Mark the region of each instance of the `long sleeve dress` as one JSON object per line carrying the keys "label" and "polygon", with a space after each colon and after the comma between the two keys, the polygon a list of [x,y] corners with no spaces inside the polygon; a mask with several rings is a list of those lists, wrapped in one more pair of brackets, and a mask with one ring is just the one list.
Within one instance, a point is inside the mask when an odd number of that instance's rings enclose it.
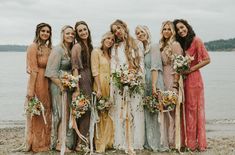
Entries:
{"label": "long sleeve dress", "polygon": [[[127,151],[129,148],[130,150],[137,149],[143,149],[144,141],[145,130],[144,129],[144,113],[143,109],[141,105],[142,97],[140,94],[136,94],[132,96],[127,98],[125,104],[123,101],[123,95],[121,95],[119,89],[113,85],[111,81],[112,86],[111,91],[111,97],[113,97],[114,105],[112,109],[112,115],[114,122],[115,126],[114,139],[114,148],[123,150]],[[128,65],[128,62],[125,53],[125,46],[123,42],[121,42],[117,48],[113,47],[111,54],[111,71],[112,73],[122,65]],[[143,59],[141,63],[142,64],[141,68],[144,68],[143,63]],[[139,52],[144,52],[140,50],[139,50]],[[140,53],[141,56],[144,53]],[[128,96],[130,95],[125,95]]]}
{"label": "long sleeve dress", "polygon": [[[159,48],[160,47],[156,44],[157,45],[152,45],[149,52],[144,55],[145,78],[145,96],[151,96],[152,94],[152,84],[151,71],[155,70],[156,71],[158,72],[157,86],[155,86],[159,89],[164,89],[163,79],[162,70],[162,63]],[[148,109],[144,109],[145,123],[145,143],[144,147],[147,149],[153,150],[154,151],[158,151],[162,149],[161,147],[160,138],[160,125],[158,119],[158,112],[156,113],[151,113]]]}
{"label": "long sleeve dress", "polygon": [[[61,149],[62,141],[63,137],[66,136],[66,145],[69,149],[73,149],[74,147],[74,133],[73,129],[69,128],[69,118],[70,112],[69,108],[71,103],[71,92],[70,90],[66,90],[66,94],[67,98],[65,99],[65,103],[62,102],[63,98],[60,88],[54,83],[52,81],[50,85],[52,100],[52,122],[51,143],[51,149]],[[48,64],[46,69],[45,76],[51,78],[57,78],[59,79],[61,75],[61,71],[71,73],[71,62],[69,57],[65,56],[64,51],[64,50],[60,45],[56,45],[58,46],[54,47],[48,61]],[[63,127],[62,124],[65,124],[64,128],[66,128],[65,132],[62,131]],[[62,122],[62,120],[66,120],[65,123]],[[64,109],[62,104],[65,104]]]}
{"label": "long sleeve dress", "polygon": [[[203,80],[199,69],[187,75],[186,79],[184,80],[185,102],[185,109],[186,119],[185,117],[186,125],[186,135],[187,137],[186,146],[193,150],[197,148],[202,151],[206,149],[207,145],[206,139],[205,118],[204,87]],[[191,63],[191,67],[195,66],[197,64],[201,61],[206,59],[210,57],[203,43],[198,37],[194,37],[193,41],[190,46],[185,53],[191,56],[195,58],[194,59]],[[183,137],[184,141],[185,139],[185,134]]]}
{"label": "long sleeve dress", "polygon": [[[99,117],[99,121],[97,124],[96,129],[95,142],[96,152],[103,152],[106,150],[104,149],[112,148],[114,139],[114,127],[113,122],[110,116],[109,111],[101,111],[98,113]],[[103,97],[109,97],[110,93],[110,60],[104,56],[103,51],[99,49],[94,49],[91,55],[91,64],[92,72],[93,76],[98,76],[100,81],[101,91]],[[95,82],[94,85],[94,91],[97,91],[97,86]]]}
{"label": "long sleeve dress", "polygon": [[[179,83],[179,98],[178,103],[175,110],[169,112],[165,112],[162,116],[162,121],[161,123],[163,128],[162,129],[162,135],[163,145],[167,147],[168,146],[172,148],[180,149],[181,140],[180,123],[180,106],[183,101],[183,91],[182,86],[183,86],[182,82],[182,78],[180,78]],[[164,86],[164,90],[167,90],[174,91],[173,85],[174,81],[174,76],[175,72],[173,69],[172,60],[167,55],[164,51],[161,54],[163,65],[163,74]],[[175,41],[170,45],[170,49],[172,53],[173,54],[182,55],[182,49],[179,43]]]}
{"label": "long sleeve dress", "polygon": [[39,52],[38,47],[38,46],[35,42],[28,47],[27,52],[27,73],[31,74],[33,72],[37,73],[36,79],[35,79],[30,75],[28,83],[28,92],[34,92],[36,97],[41,101],[45,109],[45,115],[47,123],[47,125],[45,125],[42,115],[38,116],[27,116],[26,129],[27,130],[26,141],[27,145],[32,148],[30,149],[34,152],[48,151],[50,147],[51,122],[51,105],[49,87],[49,83],[48,78],[44,77],[44,74],[47,63],[47,62],[51,49],[47,48],[49,47],[42,46]]}

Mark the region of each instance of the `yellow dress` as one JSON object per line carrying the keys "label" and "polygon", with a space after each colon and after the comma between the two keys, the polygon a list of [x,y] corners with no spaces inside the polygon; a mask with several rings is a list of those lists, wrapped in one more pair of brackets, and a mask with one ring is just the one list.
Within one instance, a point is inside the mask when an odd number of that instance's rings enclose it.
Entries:
{"label": "yellow dress", "polygon": [[[92,75],[95,76],[99,76],[102,96],[106,97],[110,95],[110,60],[106,58],[103,54],[103,51],[100,49],[95,49],[92,51],[91,58],[91,63]],[[107,111],[102,111],[98,113],[100,119],[99,120],[96,127],[97,127],[95,137],[94,139],[95,141],[96,152],[103,152],[106,150],[104,149],[112,148],[114,139],[114,127],[113,122]],[[96,83],[94,81],[94,91],[98,90],[97,89]]]}

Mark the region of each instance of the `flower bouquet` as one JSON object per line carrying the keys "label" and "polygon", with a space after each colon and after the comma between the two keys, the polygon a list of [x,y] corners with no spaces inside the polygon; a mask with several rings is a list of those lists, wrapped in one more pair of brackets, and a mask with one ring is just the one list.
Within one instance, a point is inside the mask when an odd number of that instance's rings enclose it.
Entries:
{"label": "flower bouquet", "polygon": [[190,64],[193,59],[194,61],[194,58],[189,56],[190,55],[186,55],[186,56],[174,54],[173,56],[172,54],[173,68],[177,73],[181,73],[190,69]]}
{"label": "flower bouquet", "polygon": [[72,89],[77,87],[78,85],[79,78],[81,78],[81,76],[78,76],[76,77],[69,73],[68,72],[60,71],[61,73],[60,79],[64,88],[67,88]]}
{"label": "flower bouquet", "polygon": [[25,110],[26,114],[30,114],[32,116],[38,115],[37,116],[41,115],[41,113],[42,113],[45,125],[46,123],[47,125],[47,122],[45,118],[45,114],[44,113],[45,109],[42,103],[37,97],[34,97],[29,100],[26,101],[28,101],[28,105],[27,103],[26,106]]}
{"label": "flower bouquet", "polygon": [[109,110],[111,107],[112,103],[110,102],[108,97],[101,97],[98,101],[97,99],[96,107],[98,111]]}
{"label": "flower bouquet", "polygon": [[89,99],[84,96],[85,95],[79,95],[81,96],[77,96],[74,100],[72,100],[71,104],[71,108],[72,116],[76,117],[77,118],[81,117],[89,108],[90,103]]}
{"label": "flower bouquet", "polygon": [[158,99],[158,95],[156,94],[157,95],[147,96],[143,99],[143,105],[147,110],[148,108],[149,112],[154,113],[159,111],[160,107],[159,101]]}
{"label": "flower bouquet", "polygon": [[162,110],[164,112],[170,111],[174,110],[178,100],[178,96],[177,93],[176,93],[172,91],[166,90],[168,91],[161,91],[160,89],[160,96],[159,94],[160,98],[159,96],[160,110]]}
{"label": "flower bouquet", "polygon": [[141,94],[142,91],[144,87],[144,81],[142,73],[140,71],[132,69],[128,69],[127,65],[122,65],[124,66],[120,66],[120,69],[118,69],[113,73],[112,74],[112,78],[115,86],[118,87],[121,92],[123,92],[125,86],[127,86],[128,87],[130,91],[130,95],[135,94]]}

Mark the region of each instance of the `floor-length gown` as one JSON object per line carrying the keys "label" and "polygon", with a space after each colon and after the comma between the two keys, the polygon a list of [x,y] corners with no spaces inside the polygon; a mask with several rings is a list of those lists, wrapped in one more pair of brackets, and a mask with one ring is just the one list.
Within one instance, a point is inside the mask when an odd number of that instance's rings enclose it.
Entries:
{"label": "floor-length gown", "polygon": [[[99,111],[98,113],[99,117],[99,121],[97,122],[95,138],[94,137],[95,141],[96,152],[103,152],[106,150],[104,149],[112,148],[114,139],[114,128],[113,121],[110,116],[109,111],[104,110],[106,111]],[[91,64],[92,72],[93,76],[98,76],[100,81],[101,91],[103,97],[109,97],[110,91],[110,60],[104,56],[103,51],[99,49],[96,49],[92,52],[91,57]],[[94,89],[95,93],[97,90],[97,86],[95,82],[94,84]]]}
{"label": "floor-length gown", "polygon": [[[186,135],[187,137],[186,146],[192,150],[194,150],[197,148],[202,151],[206,149],[207,145],[206,139],[205,118],[205,107],[204,90],[204,86],[200,70],[197,70],[187,75],[186,79],[184,81],[185,100],[186,128]],[[187,50],[186,54],[191,55],[189,56],[194,57],[194,59],[191,63],[191,67],[192,67],[197,64],[201,61],[206,59],[209,58],[208,52],[207,51],[202,41],[197,37],[195,37],[192,42],[190,47]],[[185,139],[185,135],[184,134],[183,139]]]}
{"label": "floor-length gown", "polygon": [[[84,65],[82,61],[82,57],[81,53],[82,52],[77,49],[81,49],[81,45],[78,43],[77,43],[73,46],[72,51],[72,69],[78,69],[78,71],[81,77],[79,80],[79,86],[78,86],[81,93],[90,99],[91,99],[92,89],[92,78],[91,67],[90,63],[87,64],[87,66]],[[82,135],[86,137],[86,139],[89,139],[89,135],[90,117],[90,110],[89,110],[79,118],[75,121],[77,121],[77,126]],[[81,139],[81,138],[78,137],[77,144],[78,150],[80,146],[80,144],[85,145],[84,141],[83,143]],[[89,53],[87,59],[90,60],[90,55]],[[81,51],[84,52],[86,51]],[[91,61],[87,61],[89,62]]]}
{"label": "floor-length gown", "polygon": [[[112,82],[111,85],[111,94],[110,94],[113,99],[114,105],[112,109],[112,115],[114,122],[115,126],[114,139],[114,148],[124,150],[126,151],[136,149],[143,149],[144,141],[144,137],[145,133],[144,128],[144,113],[143,109],[141,105],[142,97],[140,94],[135,94],[130,97],[129,98],[129,94],[128,90],[126,95],[120,94],[120,92],[117,87],[115,87]],[[122,65],[128,65],[127,60],[125,53],[125,46],[123,42],[121,42],[118,47],[113,47],[111,54],[111,71],[112,73]],[[142,68],[143,70],[143,62],[141,62]],[[124,97],[126,101],[124,103],[123,101]],[[138,52],[142,52],[144,51],[140,51]]]}
{"label": "floor-length gown", "polygon": [[[179,83],[179,97],[180,101],[179,102],[176,106],[175,110],[169,112],[165,112],[163,115],[163,119],[164,121],[162,122],[163,130],[162,136],[163,144],[172,148],[180,149],[181,138],[180,133],[181,135],[180,128],[180,106],[182,102],[182,98],[183,92],[182,94],[183,89],[181,89],[182,87],[182,78],[180,78]],[[174,81],[174,76],[175,72],[173,68],[171,57],[170,57],[163,51],[161,54],[163,65],[163,76],[164,86],[164,90],[167,90],[174,91],[173,85]],[[173,54],[182,55],[182,48],[181,48],[179,43],[175,41],[170,45],[170,49],[172,53]]]}
{"label": "floor-length gown", "polygon": [[[156,44],[157,45],[152,45],[149,51],[149,52],[144,55],[145,78],[145,96],[151,96],[152,94],[152,82],[151,71],[155,69],[158,73],[157,88],[160,89],[164,89],[163,79],[162,70],[162,63],[159,48],[160,47]],[[160,142],[160,125],[158,120],[158,116],[159,116],[158,112],[154,113],[151,113],[148,109],[144,109],[145,121],[145,143],[144,147],[147,149],[155,151],[163,150]]]}
{"label": "floor-length gown", "polygon": [[48,58],[51,50],[48,47],[44,46],[40,47],[39,51],[38,46],[35,42],[28,47],[27,52],[27,71],[30,75],[33,71],[37,73],[37,76],[35,80],[29,79],[28,84],[28,91],[34,91],[35,95],[42,103],[45,109],[45,116],[47,124],[44,122],[42,114],[39,116],[27,116],[27,122],[26,131],[27,129],[26,141],[27,145],[32,148],[30,149],[34,152],[48,151],[50,147],[51,122],[51,105],[49,89],[49,85],[48,78],[44,77],[44,74],[47,63]]}
{"label": "floor-length gown", "polygon": [[[69,128],[70,105],[71,103],[71,91],[67,90],[63,93],[61,93],[60,89],[55,83],[51,82],[50,89],[51,89],[52,101],[52,123],[51,144],[51,149],[56,149],[60,150],[63,142],[62,141],[65,133],[66,135],[66,144],[67,148],[72,149],[74,148],[74,130],[71,128]],[[45,76],[51,78],[60,78],[60,77],[62,73],[61,71],[71,73],[71,64],[70,57],[68,57],[64,54],[64,50],[60,45],[56,45],[58,46],[54,47],[48,61],[48,64],[46,69]],[[64,132],[62,131],[63,127],[62,124],[62,120],[66,120],[66,131]],[[67,99],[65,99],[66,104],[62,102],[64,93],[66,93]],[[62,107],[64,106],[61,104],[65,104],[64,110]],[[63,116],[63,111],[64,113],[64,118],[62,118]]]}

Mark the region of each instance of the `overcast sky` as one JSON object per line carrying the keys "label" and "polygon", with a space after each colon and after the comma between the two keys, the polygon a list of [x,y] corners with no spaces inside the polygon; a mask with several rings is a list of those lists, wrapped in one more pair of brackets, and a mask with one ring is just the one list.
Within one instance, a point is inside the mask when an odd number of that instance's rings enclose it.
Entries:
{"label": "overcast sky", "polygon": [[99,45],[99,42],[102,34],[109,30],[109,25],[116,19],[123,19],[128,25],[131,33],[134,37],[134,28],[139,24],[149,26],[154,43],[159,40],[159,35],[161,23],[166,20],[172,20],[176,18],[182,18],[187,20],[193,27],[196,33],[203,41],[207,41],[219,39],[227,39],[235,37],[235,0],[0,0],[0,14],[1,18],[0,31],[0,44],[20,44],[27,45],[31,43],[34,37],[35,29],[36,25],[41,22],[47,22],[53,27],[53,44],[57,45],[60,39],[60,31],[63,25],[67,24],[73,26],[76,21],[83,20],[87,22],[90,28],[92,35],[92,39],[95,46]]}

